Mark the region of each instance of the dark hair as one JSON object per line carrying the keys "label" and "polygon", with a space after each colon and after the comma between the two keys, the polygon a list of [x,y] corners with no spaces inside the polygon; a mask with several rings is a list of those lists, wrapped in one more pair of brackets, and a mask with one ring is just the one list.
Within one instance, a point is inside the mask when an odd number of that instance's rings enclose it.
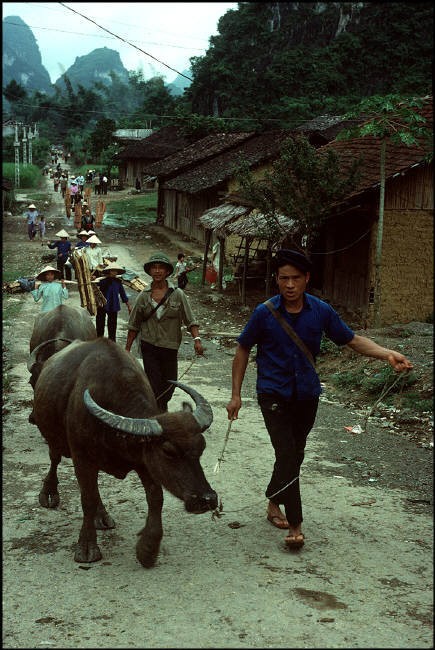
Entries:
{"label": "dark hair", "polygon": [[185,257],[185,254],[181,252],[177,255],[177,259],[179,260],[183,257]]}
{"label": "dark hair", "polygon": [[277,251],[275,258],[273,260],[273,265],[275,272],[282,266],[286,265],[290,265],[294,266],[300,270],[305,273],[311,270],[312,264],[308,257],[303,253],[295,250],[287,249],[282,249]]}

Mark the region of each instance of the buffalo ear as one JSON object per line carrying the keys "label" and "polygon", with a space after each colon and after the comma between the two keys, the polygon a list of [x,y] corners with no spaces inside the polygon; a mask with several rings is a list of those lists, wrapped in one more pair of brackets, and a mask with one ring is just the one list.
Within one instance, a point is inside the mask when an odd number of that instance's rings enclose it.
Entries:
{"label": "buffalo ear", "polygon": [[193,411],[191,404],[187,402],[183,401],[182,404],[182,409],[184,412],[188,412],[192,413]]}

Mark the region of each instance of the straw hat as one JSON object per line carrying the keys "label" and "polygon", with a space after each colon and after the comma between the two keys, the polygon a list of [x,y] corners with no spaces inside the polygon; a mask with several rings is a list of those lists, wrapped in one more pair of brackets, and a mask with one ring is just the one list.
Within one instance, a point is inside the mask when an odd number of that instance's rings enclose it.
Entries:
{"label": "straw hat", "polygon": [[94,234],[95,235],[91,235],[87,241],[89,243],[102,244],[101,240]]}
{"label": "straw hat", "polygon": [[59,270],[51,266],[45,266],[35,277],[36,280],[40,280],[44,279],[41,276],[48,272],[54,272],[57,277],[60,278],[62,274]]}
{"label": "straw hat", "polygon": [[36,206],[34,204],[30,204],[28,207],[28,209],[36,209]]}
{"label": "straw hat", "polygon": [[124,268],[117,264],[113,262],[111,262],[107,264],[107,265],[102,271],[103,274],[107,274],[111,271],[116,271],[118,275],[122,275],[126,272]]}
{"label": "straw hat", "polygon": [[89,232],[85,230],[81,230],[78,234],[78,236],[82,236],[84,235],[89,236]]}
{"label": "straw hat", "polygon": [[54,235],[57,237],[61,237],[69,238],[69,234],[63,229],[61,230]]}
{"label": "straw hat", "polygon": [[96,234],[95,231],[91,230],[89,230],[88,229],[87,234],[91,236],[91,235],[95,235]]}
{"label": "straw hat", "polygon": [[154,254],[149,258],[148,262],[144,263],[143,269],[146,273],[150,274],[150,269],[151,265],[157,263],[164,264],[169,272],[169,274],[172,274],[174,269],[168,257],[163,253],[159,252]]}

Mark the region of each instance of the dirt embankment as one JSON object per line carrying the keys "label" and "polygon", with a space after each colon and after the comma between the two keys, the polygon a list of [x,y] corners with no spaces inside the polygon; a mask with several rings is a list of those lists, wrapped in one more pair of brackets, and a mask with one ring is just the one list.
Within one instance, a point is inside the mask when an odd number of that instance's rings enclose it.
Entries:
{"label": "dirt embankment", "polygon": [[[121,482],[105,474],[100,477],[101,494],[118,527],[97,535],[104,559],[90,566],[73,562],[73,549],[81,523],[80,500],[71,460],[63,460],[59,472],[60,508],[48,511],[39,506],[37,495],[49,465],[48,450],[37,429],[28,423],[32,394],[26,364],[31,327],[39,308],[29,294],[4,295],[3,352],[7,377],[3,402],[3,648],[36,648],[432,648],[432,456],[428,419],[408,424],[377,410],[365,433],[355,433],[346,428],[361,424],[376,395],[364,406],[350,390],[336,392],[329,375],[344,368],[362,373],[370,367],[346,353],[325,355],[318,366],[325,386],[317,420],[309,439],[301,480],[306,546],[298,553],[290,553],[283,545],[284,534],[266,522],[264,493],[274,458],[255,398],[255,364],[248,365],[240,417],[232,426],[219,473],[214,472],[228,429],[225,405],[229,399],[231,364],[237,336],[253,305],[241,309],[236,288],[221,294],[190,284],[186,288],[199,317],[206,350],[204,358],[194,358],[191,339],[186,335],[180,350],[180,376],[207,397],[215,418],[206,436],[207,446],[201,461],[206,475],[222,502],[221,517],[187,515],[177,500],[166,493],[163,513],[164,537],[156,568],[144,570],[134,558],[135,535],[144,525],[146,506],[143,490],[135,474]],[[118,256],[120,262],[143,276],[142,262],[158,247],[174,258],[181,246],[190,255],[203,253],[195,244],[181,240],[154,226],[135,231],[102,228],[99,236]],[[37,271],[48,249],[28,240],[22,216],[4,219],[3,265]],[[429,370],[432,342],[430,324],[410,324],[400,337],[390,331],[369,332],[376,340],[403,350],[414,362],[418,373]],[[49,236],[70,224],[56,209],[49,217]],[[125,342],[127,311],[121,310],[118,343]],[[176,411],[184,397],[176,391],[169,407]],[[72,287],[69,301],[78,306],[78,292]]]}

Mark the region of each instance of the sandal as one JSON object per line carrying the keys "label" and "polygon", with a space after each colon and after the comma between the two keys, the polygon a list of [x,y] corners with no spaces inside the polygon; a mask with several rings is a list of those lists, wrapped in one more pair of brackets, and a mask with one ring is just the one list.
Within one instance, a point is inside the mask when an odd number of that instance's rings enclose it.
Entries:
{"label": "sandal", "polygon": [[274,526],[280,529],[288,529],[289,525],[285,517],[286,516],[278,515],[272,515],[268,513],[267,514],[267,520]]}
{"label": "sandal", "polygon": [[301,548],[304,544],[304,536],[302,533],[298,534],[290,533],[285,539],[285,543],[287,547],[293,549],[297,549]]}

